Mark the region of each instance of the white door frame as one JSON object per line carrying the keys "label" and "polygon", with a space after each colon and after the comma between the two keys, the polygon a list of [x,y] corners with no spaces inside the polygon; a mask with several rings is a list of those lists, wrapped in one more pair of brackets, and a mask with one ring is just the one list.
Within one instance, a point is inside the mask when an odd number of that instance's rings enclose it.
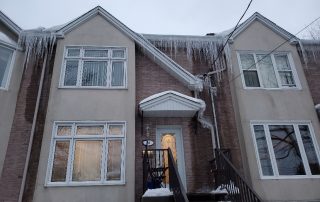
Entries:
{"label": "white door frame", "polygon": [[160,125],[156,127],[156,148],[161,148],[161,138],[162,134],[167,133],[173,133],[176,139],[177,158],[178,170],[182,183],[184,186],[185,190],[187,190],[186,181],[185,165],[184,154],[183,140],[182,135],[182,131],[181,126],[173,125]]}

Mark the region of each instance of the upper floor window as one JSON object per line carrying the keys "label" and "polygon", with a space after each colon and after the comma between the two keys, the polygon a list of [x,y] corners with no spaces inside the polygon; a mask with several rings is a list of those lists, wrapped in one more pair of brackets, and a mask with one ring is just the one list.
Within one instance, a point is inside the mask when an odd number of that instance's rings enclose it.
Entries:
{"label": "upper floor window", "polygon": [[61,86],[67,87],[106,88],[124,88],[127,86],[126,73],[127,75],[126,64],[126,48],[115,48],[93,47],[67,47],[65,52],[64,61],[64,65]]}
{"label": "upper floor window", "polygon": [[57,122],[54,126],[49,165],[48,170],[48,185],[73,185],[88,184],[124,184],[124,177],[125,129],[125,122],[92,122],[88,123],[84,122]]}
{"label": "upper floor window", "polygon": [[257,154],[258,162],[260,166],[260,174],[265,178],[275,177],[279,178],[284,177],[305,177],[316,176],[320,177],[319,150],[312,129],[311,124],[306,122],[299,123],[253,123],[252,128],[254,135],[255,143]]}
{"label": "upper floor window", "polygon": [[11,66],[13,58],[13,54],[14,50],[10,48],[5,47],[0,45],[0,89],[4,89],[7,88],[8,85],[11,68]]}
{"label": "upper floor window", "polygon": [[240,66],[242,70],[242,76],[244,83],[245,87],[250,88],[266,88],[270,89],[285,88],[293,88],[298,87],[298,79],[295,72],[294,68],[288,53],[277,53],[273,54],[257,53],[245,53],[239,52],[238,57],[240,62]]}

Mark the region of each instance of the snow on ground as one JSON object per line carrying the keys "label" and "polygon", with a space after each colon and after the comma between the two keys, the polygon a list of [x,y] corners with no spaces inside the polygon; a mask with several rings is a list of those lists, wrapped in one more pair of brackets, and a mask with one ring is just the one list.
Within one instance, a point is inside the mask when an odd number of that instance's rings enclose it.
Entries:
{"label": "snow on ground", "polygon": [[149,197],[164,196],[169,196],[174,194],[167,188],[158,188],[156,189],[149,189],[144,193],[143,197]]}

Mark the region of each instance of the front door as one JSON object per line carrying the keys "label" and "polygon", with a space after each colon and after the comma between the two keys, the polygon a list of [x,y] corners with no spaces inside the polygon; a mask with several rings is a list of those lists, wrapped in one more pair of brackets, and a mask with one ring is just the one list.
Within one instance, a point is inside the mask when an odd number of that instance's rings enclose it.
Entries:
{"label": "front door", "polygon": [[[170,147],[171,151],[172,151],[173,157],[177,165],[178,171],[182,182],[186,190],[186,184],[185,165],[184,156],[183,145],[182,136],[180,127],[166,126],[158,126],[157,129],[156,148],[166,149]],[[168,183],[168,177],[167,180],[165,183]],[[168,176],[168,172],[167,171],[166,176]]]}

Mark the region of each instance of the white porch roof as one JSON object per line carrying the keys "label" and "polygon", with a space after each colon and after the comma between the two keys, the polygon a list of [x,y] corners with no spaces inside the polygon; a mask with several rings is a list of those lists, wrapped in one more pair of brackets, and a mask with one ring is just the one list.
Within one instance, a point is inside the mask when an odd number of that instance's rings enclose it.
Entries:
{"label": "white porch roof", "polygon": [[200,110],[204,110],[206,106],[204,100],[198,99],[179,93],[175,91],[163,91],[165,92],[158,93],[146,98],[139,103],[140,112],[143,112],[143,117],[192,117]]}

